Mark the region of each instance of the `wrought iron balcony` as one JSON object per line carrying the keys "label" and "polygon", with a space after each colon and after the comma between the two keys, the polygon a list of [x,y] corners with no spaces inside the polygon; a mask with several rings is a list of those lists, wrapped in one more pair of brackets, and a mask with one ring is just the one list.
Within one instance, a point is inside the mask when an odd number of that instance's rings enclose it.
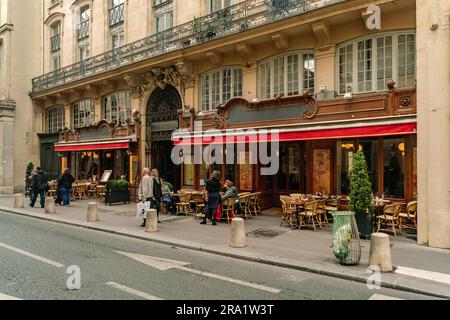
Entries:
{"label": "wrought iron balcony", "polygon": [[[255,28],[322,8],[347,1],[348,0],[248,0],[210,14],[134,42],[125,45],[119,48],[98,55],[38,77],[32,80],[33,87],[32,92],[34,93],[53,88],[100,74],[112,70],[139,62],[174,51],[201,44],[220,38]],[[82,30],[87,30],[89,36],[89,24]]]}
{"label": "wrought iron balcony", "polygon": [[59,34],[52,37],[51,38],[51,50],[52,52],[56,52],[56,51],[60,50],[61,40],[61,34],[60,36]]}
{"label": "wrought iron balcony", "polygon": [[124,5],[123,3],[109,10],[109,20],[110,26],[114,26],[124,21]]}
{"label": "wrought iron balcony", "polygon": [[80,23],[77,28],[78,32],[77,36],[78,40],[81,40],[85,38],[89,37],[89,20],[87,20]]}

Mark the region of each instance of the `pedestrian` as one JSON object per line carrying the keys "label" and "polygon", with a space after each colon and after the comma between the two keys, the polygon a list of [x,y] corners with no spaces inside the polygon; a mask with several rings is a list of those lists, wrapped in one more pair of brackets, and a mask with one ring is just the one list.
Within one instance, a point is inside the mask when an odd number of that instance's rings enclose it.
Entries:
{"label": "pedestrian", "polygon": [[[151,176],[150,175],[150,169],[148,168],[144,168],[142,172],[142,179],[139,186],[139,197],[140,201],[144,202],[151,202],[153,197],[153,180]],[[145,227],[146,223],[146,219],[144,216],[143,222],[140,227]]]}
{"label": "pedestrian", "polygon": [[206,225],[207,223],[207,219],[210,219],[212,221],[212,225],[217,225],[216,219],[217,213],[218,208],[220,203],[221,179],[221,175],[219,171],[214,171],[211,178],[208,181],[207,179],[205,191],[206,192],[205,199],[207,201],[206,212],[205,216],[201,224]]}
{"label": "pedestrian", "polygon": [[161,223],[159,219],[162,197],[162,182],[159,176],[159,172],[156,168],[151,171],[151,175],[153,179],[153,197],[152,208],[155,208],[157,211],[157,215],[158,223]]}
{"label": "pedestrian", "polygon": [[75,178],[71,175],[70,170],[66,168],[63,173],[58,180],[58,193],[60,193],[62,198],[63,204],[63,206],[67,206],[70,205],[70,195],[72,188],[73,183],[75,182]]}
{"label": "pedestrian", "polygon": [[45,208],[45,194],[48,190],[49,187],[48,184],[47,174],[46,173],[42,171],[40,167],[36,167],[36,170],[32,177],[31,182],[32,197],[30,205],[33,208],[36,202],[38,194],[40,196],[40,200],[41,208]]}
{"label": "pedestrian", "polygon": [[224,189],[222,193],[221,194],[221,201],[223,202],[228,199],[231,198],[237,198],[238,194],[238,191],[236,187],[232,181],[230,180],[226,180],[224,185]]}

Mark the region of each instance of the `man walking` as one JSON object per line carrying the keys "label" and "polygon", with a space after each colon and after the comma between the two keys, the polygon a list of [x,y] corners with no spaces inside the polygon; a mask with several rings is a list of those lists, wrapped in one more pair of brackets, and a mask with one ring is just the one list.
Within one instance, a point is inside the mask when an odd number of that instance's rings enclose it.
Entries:
{"label": "man walking", "polygon": [[[148,168],[144,168],[142,172],[142,178],[141,182],[139,186],[139,199],[143,202],[151,202],[153,197],[153,180],[151,176],[150,175],[150,169]],[[141,227],[145,227],[146,223],[146,218],[144,218]]]}
{"label": "man walking", "polygon": [[36,171],[33,175],[31,181],[32,198],[31,200],[30,207],[34,207],[38,195],[40,196],[40,200],[41,208],[45,208],[45,194],[48,189],[48,183],[47,174],[42,171],[40,167],[36,167]]}

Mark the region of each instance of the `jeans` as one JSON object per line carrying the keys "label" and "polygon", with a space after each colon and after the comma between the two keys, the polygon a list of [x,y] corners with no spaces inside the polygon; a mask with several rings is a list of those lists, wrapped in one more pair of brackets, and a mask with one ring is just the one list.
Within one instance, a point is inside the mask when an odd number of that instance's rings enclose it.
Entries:
{"label": "jeans", "polygon": [[32,197],[30,206],[33,207],[34,207],[35,204],[37,199],[38,195],[40,196],[40,200],[41,208],[44,208],[45,206],[45,190],[33,190],[32,195]]}
{"label": "jeans", "polygon": [[169,212],[173,213],[175,210],[174,202],[172,198],[168,195],[166,195],[162,197],[162,201],[165,203],[166,207],[167,208]]}
{"label": "jeans", "polygon": [[63,205],[66,206],[70,204],[70,189],[62,187],[61,186],[61,190],[63,201]]}

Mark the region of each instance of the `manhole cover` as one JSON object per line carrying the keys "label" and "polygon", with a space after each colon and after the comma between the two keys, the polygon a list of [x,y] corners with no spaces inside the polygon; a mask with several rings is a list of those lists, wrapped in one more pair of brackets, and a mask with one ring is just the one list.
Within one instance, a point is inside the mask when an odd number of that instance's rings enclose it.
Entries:
{"label": "manhole cover", "polygon": [[285,231],[281,231],[269,229],[258,229],[246,234],[248,235],[246,236],[258,238],[269,239],[273,238],[285,233]]}

